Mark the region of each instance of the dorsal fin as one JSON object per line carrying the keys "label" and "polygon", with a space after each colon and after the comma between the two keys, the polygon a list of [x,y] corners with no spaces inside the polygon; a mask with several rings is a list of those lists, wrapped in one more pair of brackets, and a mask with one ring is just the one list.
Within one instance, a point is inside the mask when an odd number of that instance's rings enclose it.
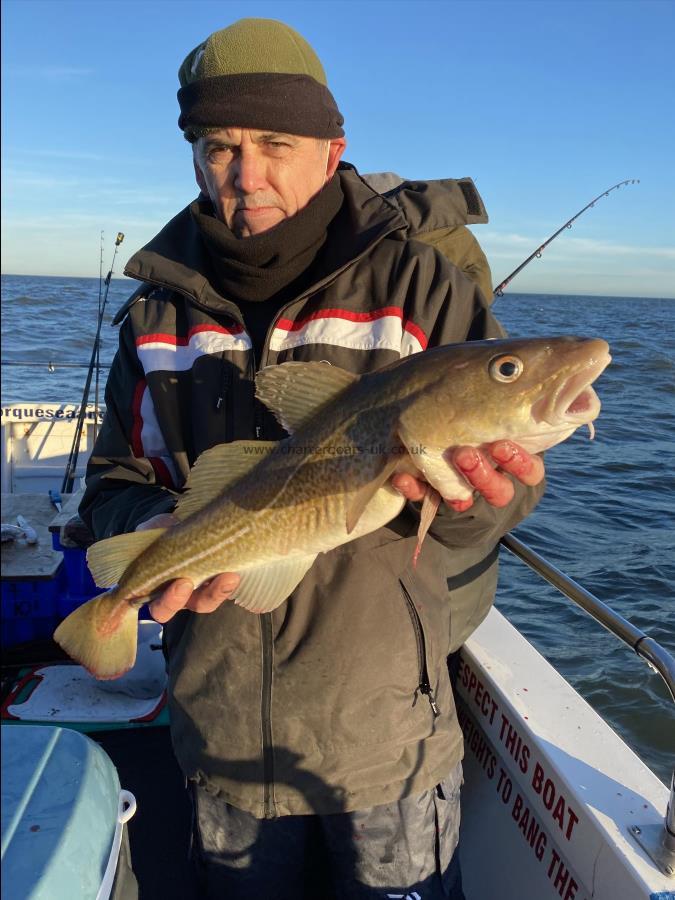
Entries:
{"label": "dorsal fin", "polygon": [[274,414],[281,425],[291,434],[312,418],[326,405],[359,380],[359,376],[325,362],[288,362],[281,364],[267,367],[259,372],[256,378],[256,395]]}
{"label": "dorsal fin", "polygon": [[189,474],[186,484],[186,492],[180,496],[176,507],[173,512],[181,521],[201,509],[213,500],[225,489],[239,480],[250,471],[277,446],[277,442],[255,441],[238,441],[214,446],[199,456]]}

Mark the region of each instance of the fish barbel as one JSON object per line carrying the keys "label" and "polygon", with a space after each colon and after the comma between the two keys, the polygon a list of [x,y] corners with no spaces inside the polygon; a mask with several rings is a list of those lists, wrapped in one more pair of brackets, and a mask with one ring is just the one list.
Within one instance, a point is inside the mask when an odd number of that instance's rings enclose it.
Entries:
{"label": "fish barbel", "polygon": [[440,497],[466,500],[473,490],[450,463],[451,452],[458,446],[482,447],[509,438],[534,454],[566,439],[580,425],[593,423],[601,404],[591,384],[610,362],[608,343],[600,339],[552,338],[473,342],[439,347],[404,359],[378,371],[358,376],[326,363],[291,362],[263,369],[256,378],[256,392],[291,436],[279,442],[236,442],[213,447],[198,458],[174,512],[179,524],[171,528],[140,531],[99,541],[88,549],[87,560],[97,586],[111,589],[75,610],[57,627],[54,640],[98,678],[117,678],[132,666],[136,656],[137,610],[174,579],[187,578],[196,586],[222,572],[237,572],[241,579],[234,602],[254,612],[270,612],[288,597],[319,555],[383,526],[401,512],[406,499],[390,485],[391,475],[407,471],[430,483],[421,516],[420,545]]}

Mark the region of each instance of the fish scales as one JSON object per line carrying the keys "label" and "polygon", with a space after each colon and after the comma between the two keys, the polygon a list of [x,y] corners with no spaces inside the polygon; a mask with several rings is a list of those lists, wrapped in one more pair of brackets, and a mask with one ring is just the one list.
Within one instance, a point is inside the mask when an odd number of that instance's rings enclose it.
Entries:
{"label": "fish scales", "polygon": [[[100,678],[118,677],[134,663],[136,640],[135,609],[174,578],[189,578],[195,586],[225,570],[243,576],[235,599],[248,610],[269,611],[285,601],[318,555],[387,524],[402,508],[406,500],[389,484],[392,473],[405,470],[427,479],[437,495],[459,500],[471,495],[471,490],[451,465],[452,449],[459,445],[482,447],[507,437],[534,453],[560,442],[582,424],[590,424],[599,414],[600,402],[590,385],[610,361],[607,344],[603,340],[561,337],[472,343],[435,348],[359,378],[319,363],[290,363],[264,370],[258,377],[261,398],[294,434],[279,444],[236,444],[212,448],[200,458],[175,513],[183,520],[172,529],[119,536],[93,546],[88,559],[99,585],[118,585],[72,613],[55,632],[56,641]],[[418,552],[427,530],[420,524]]]}
{"label": "fish scales", "polygon": [[[236,568],[240,572],[274,559],[310,549],[318,552],[349,538],[345,527],[346,511],[362,484],[367,483],[382,465],[377,453],[360,454],[344,433],[329,437],[312,451],[304,442],[307,438],[302,432],[281,451],[266,458],[232,490],[229,500],[211,505],[164,536],[161,543],[153,544],[120,581],[119,591],[133,597],[150,595],[172,578],[188,578],[197,584],[225,570]],[[167,566],[167,561],[178,558],[183,562]],[[340,456],[333,452],[337,446],[343,451]],[[288,459],[299,459],[296,464],[289,464]],[[398,495],[394,492],[392,499],[395,506]],[[303,452],[295,453],[294,448],[301,448]]]}

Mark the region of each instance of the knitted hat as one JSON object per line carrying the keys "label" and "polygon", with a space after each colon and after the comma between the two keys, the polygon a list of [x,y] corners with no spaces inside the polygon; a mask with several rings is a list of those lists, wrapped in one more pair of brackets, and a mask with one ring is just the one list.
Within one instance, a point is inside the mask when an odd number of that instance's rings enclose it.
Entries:
{"label": "knitted hat", "polygon": [[329,139],[343,136],[343,118],[327,85],[325,73],[318,57],[302,36],[285,24],[274,20],[247,18],[212,34],[188,55],[179,69],[180,88],[178,97],[181,113],[178,123],[182,130],[206,128],[243,127]]}

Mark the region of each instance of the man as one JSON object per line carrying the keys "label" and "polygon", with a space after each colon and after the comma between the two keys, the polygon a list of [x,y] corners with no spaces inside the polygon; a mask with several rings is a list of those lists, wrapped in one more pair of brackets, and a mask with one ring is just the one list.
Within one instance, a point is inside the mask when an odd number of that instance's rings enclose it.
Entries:
{"label": "man", "polygon": [[[288,600],[271,614],[257,616],[225,601],[236,593],[237,575],[228,572],[197,588],[185,580],[170,583],[150,609],[164,627],[170,685],[172,738],[178,761],[194,786],[195,848],[205,898],[387,897],[417,892],[424,899],[462,896],[454,852],[458,837],[462,745],[445,660],[486,614],[495,594],[497,539],[533,507],[542,489],[543,462],[502,441],[486,455],[468,447],[457,451],[453,463],[476,489],[476,500],[450,504],[436,517],[415,570],[411,567],[424,484],[408,475],[393,482],[412,503],[388,526],[320,557]],[[97,538],[165,522],[198,454],[221,441],[282,438],[283,432],[253,395],[256,369],[290,360],[323,360],[361,374],[436,344],[501,335],[482,290],[434,247],[462,249],[465,268],[489,286],[489,270],[464,223],[487,220],[472,182],[404,183],[381,195],[341,160],[346,144],[340,115],[317,57],[300,35],[278,22],[248,19],[213,34],[187,57],[180,70],[180,125],[191,144],[200,196],[129,262],[125,272],[143,283],[121,312],[120,346],[106,390],[107,416],[91,460],[82,512]]]}

